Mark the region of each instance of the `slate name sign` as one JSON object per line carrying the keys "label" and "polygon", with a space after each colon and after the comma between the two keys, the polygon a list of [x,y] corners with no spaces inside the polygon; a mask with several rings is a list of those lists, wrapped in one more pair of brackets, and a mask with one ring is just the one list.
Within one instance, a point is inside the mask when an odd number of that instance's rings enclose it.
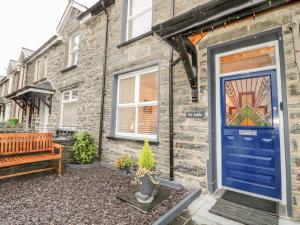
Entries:
{"label": "slate name sign", "polygon": [[189,118],[203,118],[204,114],[203,116],[204,112],[197,111],[199,112],[186,112],[186,117]]}

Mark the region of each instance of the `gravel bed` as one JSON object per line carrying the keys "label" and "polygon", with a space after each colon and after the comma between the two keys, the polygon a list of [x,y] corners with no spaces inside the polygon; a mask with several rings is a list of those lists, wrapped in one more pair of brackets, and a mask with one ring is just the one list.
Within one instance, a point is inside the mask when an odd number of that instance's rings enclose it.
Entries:
{"label": "gravel bed", "polygon": [[132,207],[118,199],[116,195],[123,193],[134,187],[131,184],[131,178],[120,174],[115,171],[105,168],[95,168],[91,169],[65,169],[61,178],[54,174],[45,173],[25,176],[3,181],[0,181],[0,225],[23,225],[36,224],[40,225],[44,224],[51,225],[63,224],[70,225],[92,224],[103,225],[147,225],[151,224],[171,208],[181,201],[188,194],[186,190],[177,191],[163,187],[159,187],[158,190],[167,190],[171,191],[171,197],[165,201],[149,213],[146,214]]}

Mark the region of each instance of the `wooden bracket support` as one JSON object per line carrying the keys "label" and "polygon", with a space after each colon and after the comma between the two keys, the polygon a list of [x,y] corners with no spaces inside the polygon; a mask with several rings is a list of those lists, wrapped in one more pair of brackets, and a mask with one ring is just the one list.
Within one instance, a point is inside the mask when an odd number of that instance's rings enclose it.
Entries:
{"label": "wooden bracket support", "polygon": [[198,86],[197,65],[197,54],[195,46],[186,38],[179,37],[176,40],[179,52],[188,78],[192,91],[192,101],[194,102],[198,102]]}

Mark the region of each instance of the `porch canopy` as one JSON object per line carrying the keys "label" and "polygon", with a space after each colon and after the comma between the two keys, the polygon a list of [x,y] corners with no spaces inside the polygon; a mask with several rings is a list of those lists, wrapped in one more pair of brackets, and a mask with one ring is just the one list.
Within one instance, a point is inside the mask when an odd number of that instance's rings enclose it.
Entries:
{"label": "porch canopy", "polygon": [[[6,96],[5,97],[14,101],[23,109],[25,113],[27,113],[27,109],[29,109],[29,114],[32,115],[37,109],[37,113],[39,113],[40,107],[40,102],[42,102],[49,108],[49,112],[51,112],[52,104],[52,97],[55,91],[53,84],[51,81],[45,80],[47,81],[40,82],[33,85],[29,85],[22,88]],[[46,98],[50,98],[49,102]]]}
{"label": "porch canopy", "polygon": [[298,0],[216,0],[212,0],[174,18],[158,24],[151,28],[156,34],[162,38],[173,47],[173,49],[181,55],[179,59],[183,62],[189,82],[193,92],[192,97],[193,101],[197,101],[198,93],[197,62],[197,53],[195,45],[196,45],[202,40],[206,33],[212,31],[217,28],[221,27],[225,28],[231,24],[245,18],[253,18],[266,11],[286,4],[290,2],[295,2]]}

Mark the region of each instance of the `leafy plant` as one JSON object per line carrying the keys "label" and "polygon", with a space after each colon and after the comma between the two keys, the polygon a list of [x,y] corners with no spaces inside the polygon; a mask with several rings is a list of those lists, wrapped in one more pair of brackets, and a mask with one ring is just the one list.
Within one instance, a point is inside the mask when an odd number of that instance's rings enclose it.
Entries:
{"label": "leafy plant", "polygon": [[9,127],[16,127],[18,123],[19,120],[16,118],[12,118],[8,120],[7,119],[6,125]]}
{"label": "leafy plant", "polygon": [[153,170],[155,165],[155,162],[153,154],[149,144],[149,142],[146,138],[143,148],[140,154],[138,164],[139,168],[144,168],[148,170]]}
{"label": "leafy plant", "polygon": [[154,180],[155,172],[155,163],[154,156],[149,144],[149,141],[146,139],[142,150],[139,156],[138,167],[139,165],[137,172],[136,170],[135,176],[133,182],[133,184],[139,185],[143,184],[141,182],[141,178],[145,177],[143,176],[148,176],[150,180],[151,180],[153,184],[158,184],[159,182]]}
{"label": "leafy plant", "polygon": [[74,135],[73,137],[72,154],[73,158],[76,163],[84,164],[88,164],[93,163],[93,162],[97,156],[97,147],[92,136],[89,132],[82,132]]}
{"label": "leafy plant", "polygon": [[123,154],[115,163],[116,167],[119,169],[132,169],[135,164],[135,162],[131,157],[126,154]]}

